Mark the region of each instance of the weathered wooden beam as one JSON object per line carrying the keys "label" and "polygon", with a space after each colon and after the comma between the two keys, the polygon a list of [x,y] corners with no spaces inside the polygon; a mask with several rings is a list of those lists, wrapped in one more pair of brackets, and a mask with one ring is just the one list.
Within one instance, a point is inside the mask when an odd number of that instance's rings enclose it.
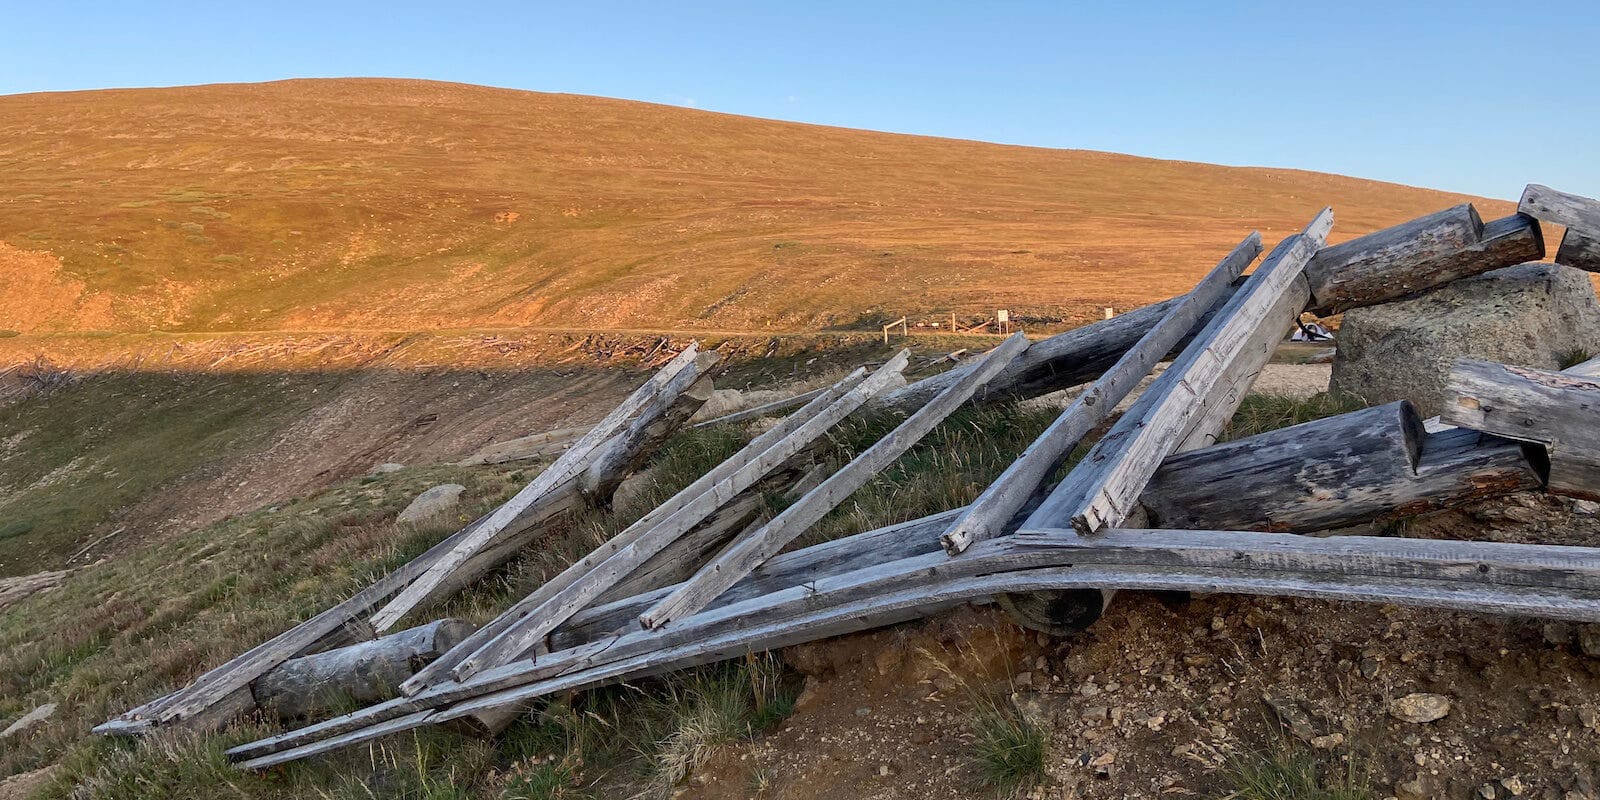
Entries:
{"label": "weathered wooden beam", "polygon": [[1183,438],[1209,392],[1222,379],[1228,367],[1287,293],[1306,293],[1303,271],[1306,263],[1321,246],[1332,223],[1332,209],[1324,209],[1303,232],[1282,241],[1205,330],[1184,351],[1177,361],[1151,386],[1044,501],[1027,522],[1025,528],[1051,528],[1069,525],[1087,534],[1106,526],[1120,524],[1135,511],[1137,499],[1150,477]]}
{"label": "weathered wooden beam", "polygon": [[959,554],[974,542],[994,537],[1060,467],[1075,446],[1096,425],[1108,417],[1114,408],[1197,323],[1249,264],[1262,252],[1260,234],[1252,232],[1188,293],[1146,335],[1070,405],[969,507],[967,514],[940,539],[948,554]]}
{"label": "weathered wooden beam", "polygon": [[[708,371],[719,358],[717,353],[702,353],[696,360],[695,369],[685,371],[672,381],[633,418],[624,429],[596,450],[588,466],[577,478],[578,490],[592,505],[609,506],[613,494],[624,478],[647,461],[662,444],[679,430],[711,396],[715,387]],[[687,384],[680,391],[675,384]]]}
{"label": "weathered wooden beam", "polygon": [[1565,232],[1555,258],[1555,263],[1591,272],[1600,272],[1600,238],[1600,234],[1592,236],[1569,227]]}
{"label": "weathered wooden beam", "polygon": [[550,492],[587,469],[596,450],[610,438],[622,432],[634,416],[684,373],[697,368],[698,343],[692,344],[665,365],[512,498],[489,515],[487,519],[413,580],[386,606],[373,615],[370,622],[379,632],[387,630],[413,609],[425,602],[452,573],[478,551],[489,544],[529,508]]}
{"label": "weathered wooden beam", "polygon": [[203,719],[206,709],[230,697],[249,696],[248,685],[262,675],[291,658],[311,652],[312,648],[388,598],[473,531],[482,522],[481,518],[459,532],[448,537],[414,560],[383,577],[346,600],[205,673],[188,686],[131,710],[96,728],[94,732],[114,734],[133,729],[143,730],[156,724],[170,724]]}
{"label": "weathered wooden beam", "polygon": [[772,401],[707,420],[696,422],[693,427],[698,428],[724,424],[733,424],[766,417],[801,406],[828,391],[828,386],[797,394],[793,396]]}
{"label": "weathered wooden beam", "polygon": [[[673,510],[664,516],[654,513],[619,534],[508,610],[461,647],[466,652],[451,668],[457,680],[522,656],[561,624],[721,508],[804,449],[889,385],[905,366],[910,352],[902,351],[865,380],[853,374],[832,391],[819,396],[781,425],[765,433],[667,502]],[[417,691],[436,673],[432,671],[406,686],[407,691]]]}
{"label": "weathered wooden beam", "polygon": [[251,687],[255,702],[259,707],[284,719],[305,717],[351,701],[368,704],[396,696],[400,685],[422,665],[436,658],[467,636],[476,626],[456,619],[443,619],[373,640],[290,660],[258,678]]}
{"label": "weathered wooden beam", "polygon": [[1139,498],[1156,528],[1212,528],[1305,533],[1424,513],[1487,497],[1540,488],[1543,478],[1517,442],[1462,429],[1427,435],[1413,406],[1403,401],[1305,423],[1168,457]]}
{"label": "weathered wooden beam", "polygon": [[[1104,587],[1261,593],[1413,604],[1583,620],[1600,619],[1600,549],[1362,537],[1318,538],[1220,531],[1107,531],[1089,540],[1069,530],[1044,530],[980,543],[956,558],[932,551],[845,572],[830,572],[800,584],[756,592],[746,599],[709,609],[661,631],[624,633],[546,656],[540,663],[517,662],[474,677],[234,749],[229,757],[256,759],[282,753],[275,763],[327,750],[318,743],[431,709],[456,706],[427,722],[489,710],[548,693],[579,688],[899,621],[990,594]],[[817,548],[848,549],[840,541]]]}
{"label": "weathered wooden beam", "polygon": [[750,535],[736,540],[676,590],[638,618],[645,628],[659,628],[676,619],[694,614],[784,547],[913,446],[1029,346],[1026,338],[1019,332],[992,350],[970,371],[812,491]]}
{"label": "weathered wooden beam", "polygon": [[1600,501],[1600,380],[1469,359],[1459,359],[1451,370],[1447,401],[1441,417],[1444,422],[1505,437],[1544,445],[1550,458],[1549,492]]}
{"label": "weathered wooden beam", "polygon": [[1336,313],[1355,307],[1392,301],[1483,272],[1544,257],[1543,238],[1536,220],[1519,214],[1484,225],[1472,204],[1464,204],[1322,249],[1305,268],[1315,308],[1319,313]]}
{"label": "weathered wooden beam", "polygon": [[1560,191],[1538,184],[1528,184],[1519,202],[1518,212],[1571,229],[1576,229],[1587,236],[1600,236],[1600,201],[1585,197]]}

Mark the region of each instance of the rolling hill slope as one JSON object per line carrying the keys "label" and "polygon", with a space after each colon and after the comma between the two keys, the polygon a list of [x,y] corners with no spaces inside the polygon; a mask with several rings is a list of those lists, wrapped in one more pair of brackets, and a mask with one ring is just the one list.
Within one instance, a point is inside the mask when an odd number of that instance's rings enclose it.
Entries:
{"label": "rolling hill slope", "polygon": [[[7,96],[0,104],[0,329],[28,332],[71,330],[400,330],[495,327],[793,330],[868,323],[875,315],[983,313],[1006,306],[1025,320],[1074,322],[1183,291],[1252,227],[1272,241],[1297,228],[1324,203],[1339,211],[1336,241],[1462,201],[1462,196],[1322,174],[1162,161],[1096,152],[1037,149],[784,123],[634,102],[417,81],[343,79]],[[1510,203],[1479,203],[1486,216],[1506,213]]]}

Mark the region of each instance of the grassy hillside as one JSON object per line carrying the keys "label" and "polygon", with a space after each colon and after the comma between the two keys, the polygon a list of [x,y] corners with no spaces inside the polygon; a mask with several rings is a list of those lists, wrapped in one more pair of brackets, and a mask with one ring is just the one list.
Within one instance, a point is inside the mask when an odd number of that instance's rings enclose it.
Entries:
{"label": "grassy hillside", "polygon": [[[510,327],[768,330],[850,325],[904,313],[981,315],[1003,305],[1034,327],[1098,317],[1101,307],[1138,305],[1182,291],[1251,228],[1278,239],[1328,203],[1340,213],[1334,239],[1352,236],[1462,201],[1461,196],[1322,174],[1161,161],[1096,152],[1049,150],[809,126],[616,100],[400,80],[315,80],[258,84],[0,96],[0,330],[324,330]],[[1486,215],[1504,213],[1509,204],[1486,203]]]}

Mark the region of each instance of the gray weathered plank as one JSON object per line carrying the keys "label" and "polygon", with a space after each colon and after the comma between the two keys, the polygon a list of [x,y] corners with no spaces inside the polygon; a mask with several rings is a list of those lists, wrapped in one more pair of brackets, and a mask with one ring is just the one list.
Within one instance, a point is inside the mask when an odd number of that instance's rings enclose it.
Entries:
{"label": "gray weathered plank", "polygon": [[574,478],[586,468],[597,448],[624,429],[629,421],[680,375],[695,368],[699,344],[692,344],[670,361],[562,454],[559,458],[459,542],[447,553],[437,559],[369,621],[380,632],[389,629],[402,617],[429,597],[435,588],[444,583],[455,569],[488,544],[528,508],[556,487]]}
{"label": "gray weathered plank", "polygon": [[822,387],[817,389],[797,394],[793,396],[772,401],[749,408],[723,415],[715,418],[694,423],[693,427],[698,428],[724,424],[733,424],[774,415],[780,412],[802,406],[828,391],[828,387]]}
{"label": "gray weathered plank", "polygon": [[[546,635],[715,512],[818,439],[899,376],[910,355],[904,349],[871,376],[858,382],[851,376],[833,401],[823,404],[833,393],[822,396],[796,414],[799,424],[773,429],[790,431],[773,442],[766,433],[668,502],[679,507],[664,518],[655,517],[647,526],[632,526],[579,562],[587,571],[564,580],[570,569],[498,618],[493,635],[471,642],[477,646],[452,669],[457,680],[522,656]],[[684,499],[693,489],[699,492]]]}
{"label": "gray weathered plank", "polygon": [[659,628],[673,620],[696,613],[810,527],[924,437],[1029,346],[1028,340],[1020,332],[993,349],[970,371],[812,491],[752,534],[738,539],[671,594],[640,616],[640,623],[647,628]]}
{"label": "gray weathered plank", "polygon": [[1332,209],[1324,209],[1303,232],[1284,240],[1198,337],[1044,501],[1027,522],[1029,527],[1040,528],[1069,524],[1087,533],[1108,525],[1118,525],[1134,511],[1138,496],[1151,476],[1184,435],[1210,391],[1224,375],[1227,367],[1286,293],[1305,290],[1303,271],[1305,264],[1320,247],[1332,223]]}
{"label": "gray weathered plank", "polygon": [[1259,233],[1251,233],[1188,293],[1145,336],[1083,393],[969,506],[967,514],[941,538],[943,546],[952,556],[965,550],[973,542],[1001,535],[1004,526],[1060,467],[1075,446],[1096,425],[1108,417],[1113,409],[1196,324],[1262,250]]}

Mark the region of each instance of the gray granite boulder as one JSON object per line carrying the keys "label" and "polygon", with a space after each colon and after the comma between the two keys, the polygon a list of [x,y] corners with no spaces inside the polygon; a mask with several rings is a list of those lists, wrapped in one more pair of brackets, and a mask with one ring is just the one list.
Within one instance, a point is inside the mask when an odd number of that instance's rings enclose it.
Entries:
{"label": "gray granite boulder", "polygon": [[1600,304],[1588,273],[1548,263],[1526,263],[1461,280],[1414,299],[1347,311],[1338,335],[1330,389],[1359,397],[1374,405],[1408,399],[1426,416],[1436,415],[1442,406],[1449,370],[1455,359],[1467,357],[1555,371],[1580,355],[1600,355]]}

